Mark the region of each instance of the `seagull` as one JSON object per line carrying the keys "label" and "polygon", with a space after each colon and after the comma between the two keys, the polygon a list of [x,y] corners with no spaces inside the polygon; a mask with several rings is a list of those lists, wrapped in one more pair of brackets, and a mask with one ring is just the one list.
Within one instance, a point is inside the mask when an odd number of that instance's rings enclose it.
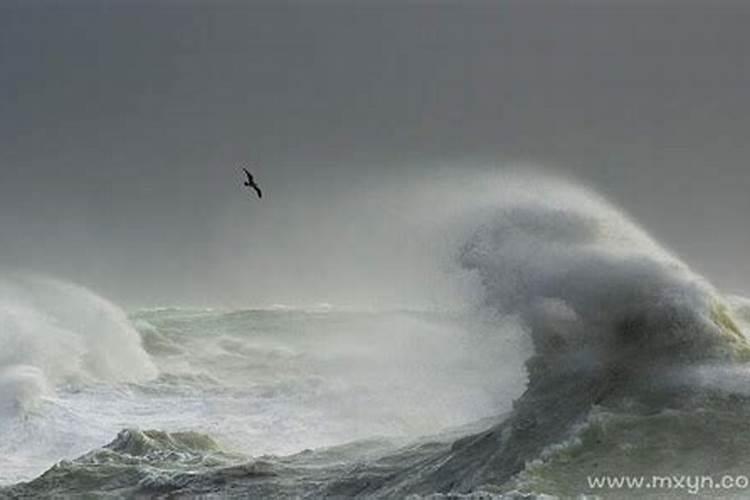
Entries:
{"label": "seagull", "polygon": [[245,168],[243,168],[248,180],[244,182],[244,186],[250,187],[254,189],[258,196],[258,198],[262,198],[262,193],[260,187],[256,183],[252,174]]}

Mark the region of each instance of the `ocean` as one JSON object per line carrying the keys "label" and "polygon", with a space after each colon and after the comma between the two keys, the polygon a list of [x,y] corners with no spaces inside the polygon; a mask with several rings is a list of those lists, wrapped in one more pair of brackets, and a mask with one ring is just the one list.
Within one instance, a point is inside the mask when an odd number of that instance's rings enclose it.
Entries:
{"label": "ocean", "polygon": [[353,309],[323,303],[307,307],[276,305],[245,309],[156,308],[128,312],[84,287],[45,277],[17,273],[0,281],[0,498],[668,498],[747,498],[750,463],[750,342],[750,300],[722,293],[605,200],[584,189],[562,183],[553,185],[555,196],[539,197],[536,189],[520,189],[477,203],[461,217],[453,259],[476,290],[475,299],[456,308]]}

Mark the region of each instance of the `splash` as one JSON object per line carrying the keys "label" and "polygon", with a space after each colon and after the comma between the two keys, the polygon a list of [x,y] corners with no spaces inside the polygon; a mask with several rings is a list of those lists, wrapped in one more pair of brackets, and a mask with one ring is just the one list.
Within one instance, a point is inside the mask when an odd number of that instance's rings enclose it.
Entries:
{"label": "splash", "polygon": [[653,240],[648,234],[600,197],[581,188],[559,181],[541,180],[547,194],[531,200],[526,192],[506,191],[500,202],[485,209],[478,227],[462,247],[459,259],[461,265],[475,274],[481,286],[483,303],[504,315],[518,315],[531,336],[536,354],[529,364],[531,377],[549,370],[579,370],[588,364],[607,365],[639,363],[659,357],[666,363],[684,359],[715,358],[738,360],[748,359],[750,351],[727,302],[713,286]]}
{"label": "splash", "polygon": [[124,312],[111,303],[82,287],[49,278],[28,275],[7,277],[0,280],[0,345],[4,346],[0,354],[0,397],[6,411],[28,409],[40,397],[51,392],[55,386],[99,382],[136,382],[156,377],[156,369],[142,347],[139,335],[130,324]]}

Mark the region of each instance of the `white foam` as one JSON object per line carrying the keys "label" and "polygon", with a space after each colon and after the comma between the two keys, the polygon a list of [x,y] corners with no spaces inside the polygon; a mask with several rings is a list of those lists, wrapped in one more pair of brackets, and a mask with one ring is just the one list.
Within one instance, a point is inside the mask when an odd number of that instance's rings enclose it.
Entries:
{"label": "white foam", "polygon": [[40,395],[56,385],[92,382],[131,382],[147,380],[156,376],[156,370],[148,355],[142,348],[140,338],[121,309],[85,288],[53,279],[27,275],[0,278],[0,383],[7,407],[10,398],[27,397],[32,393]]}
{"label": "white foam", "polygon": [[714,305],[722,301],[720,294],[705,280],[659,244],[625,215],[598,195],[563,181],[546,178],[511,178],[495,189],[490,182],[471,217],[467,217],[469,230],[459,260],[481,285],[483,303],[505,314],[518,314],[532,333],[538,355],[547,345],[557,354],[563,344],[580,353],[582,346],[617,342],[638,336],[651,347],[662,347],[709,339],[722,333],[712,318]]}

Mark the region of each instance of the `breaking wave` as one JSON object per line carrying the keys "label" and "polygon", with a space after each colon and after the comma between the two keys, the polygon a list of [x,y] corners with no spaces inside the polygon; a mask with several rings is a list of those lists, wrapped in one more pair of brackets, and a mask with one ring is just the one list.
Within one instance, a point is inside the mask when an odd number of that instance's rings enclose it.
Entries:
{"label": "breaking wave", "polygon": [[0,281],[0,345],[4,346],[0,354],[0,397],[6,410],[11,408],[22,409],[57,385],[91,382],[132,382],[146,380],[156,375],[156,369],[141,345],[140,336],[129,322],[124,312],[111,303],[80,286],[37,276],[16,276]]}

